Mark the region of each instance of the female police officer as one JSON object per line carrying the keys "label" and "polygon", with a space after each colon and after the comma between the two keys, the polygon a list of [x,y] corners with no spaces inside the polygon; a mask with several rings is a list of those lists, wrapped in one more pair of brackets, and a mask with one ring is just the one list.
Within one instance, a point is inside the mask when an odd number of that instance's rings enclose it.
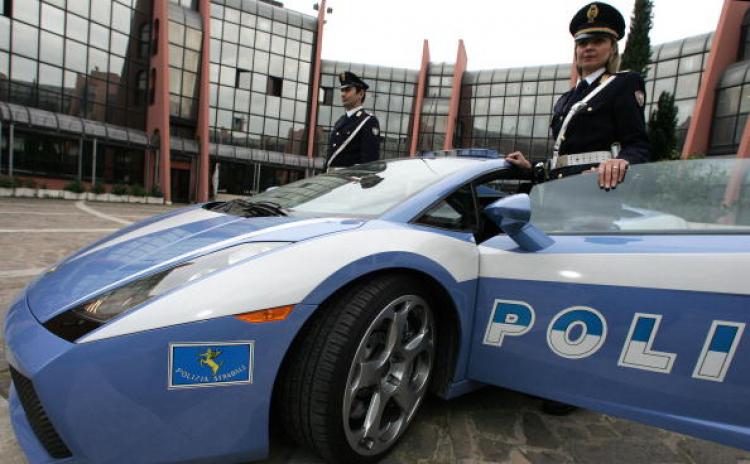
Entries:
{"label": "female police officer", "polygon": [[[594,169],[598,172],[599,186],[606,189],[612,188],[622,181],[630,164],[650,161],[650,146],[646,132],[643,109],[645,101],[644,83],[642,77],[636,72],[618,72],[619,64],[618,40],[623,37],[625,26],[623,17],[613,6],[600,2],[593,2],[580,9],[571,21],[569,29],[575,40],[575,64],[580,77],[578,85],[561,96],[554,108],[554,113],[550,125],[556,141],[554,153],[548,164],[546,174],[553,179]],[[505,157],[511,164],[530,170],[531,165],[521,152],[514,152]]]}

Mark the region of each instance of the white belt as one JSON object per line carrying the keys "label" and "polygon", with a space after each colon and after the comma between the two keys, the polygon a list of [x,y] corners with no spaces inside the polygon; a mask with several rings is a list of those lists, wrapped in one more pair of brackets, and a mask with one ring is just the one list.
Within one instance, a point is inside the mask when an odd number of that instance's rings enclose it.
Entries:
{"label": "white belt", "polygon": [[593,151],[591,152],[579,153],[575,154],[563,155],[558,156],[557,159],[555,169],[574,166],[590,164],[596,164],[613,158],[613,154],[609,151]]}

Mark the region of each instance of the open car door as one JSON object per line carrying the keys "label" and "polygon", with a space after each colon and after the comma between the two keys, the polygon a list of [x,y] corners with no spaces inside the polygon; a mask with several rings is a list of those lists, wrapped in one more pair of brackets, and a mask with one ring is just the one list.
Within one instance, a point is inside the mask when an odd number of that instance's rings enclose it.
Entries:
{"label": "open car door", "polygon": [[612,191],[599,190],[594,176],[581,175],[535,186],[530,197],[519,195],[499,200],[485,210],[507,232],[480,244],[480,272],[475,323],[468,372],[471,379],[556,400],[750,450],[750,336],[745,334],[750,316],[750,215],[749,160],[682,161],[632,166],[625,182]]}

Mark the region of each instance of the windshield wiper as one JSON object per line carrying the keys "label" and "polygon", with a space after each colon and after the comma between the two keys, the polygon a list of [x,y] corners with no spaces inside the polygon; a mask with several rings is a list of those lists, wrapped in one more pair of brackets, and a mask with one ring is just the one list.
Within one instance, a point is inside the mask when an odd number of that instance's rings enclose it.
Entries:
{"label": "windshield wiper", "polygon": [[236,199],[219,205],[211,209],[215,211],[219,211],[230,214],[246,217],[288,216],[287,214],[279,204],[273,202],[265,201],[254,202],[240,199]]}

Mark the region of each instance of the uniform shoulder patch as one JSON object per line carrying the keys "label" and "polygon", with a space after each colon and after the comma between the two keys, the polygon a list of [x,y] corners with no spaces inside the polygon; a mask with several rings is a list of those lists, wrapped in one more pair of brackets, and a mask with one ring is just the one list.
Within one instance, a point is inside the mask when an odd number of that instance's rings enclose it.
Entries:
{"label": "uniform shoulder patch", "polygon": [[373,135],[377,136],[378,134],[379,136],[379,131],[378,127],[373,127],[372,130]]}
{"label": "uniform shoulder patch", "polygon": [[639,107],[643,107],[645,104],[645,94],[642,90],[638,90],[634,92],[635,99]]}

